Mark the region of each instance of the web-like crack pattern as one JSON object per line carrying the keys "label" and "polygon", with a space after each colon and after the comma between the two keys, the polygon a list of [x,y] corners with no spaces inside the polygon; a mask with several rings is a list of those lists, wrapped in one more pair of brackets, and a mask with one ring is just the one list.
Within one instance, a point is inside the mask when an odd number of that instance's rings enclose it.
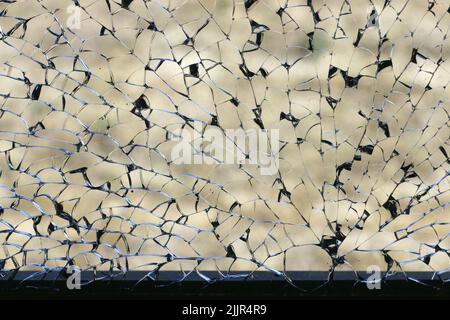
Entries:
{"label": "web-like crack pattern", "polygon": [[[255,271],[267,271],[289,278],[289,271],[363,271],[374,265],[385,271],[428,271],[440,274],[449,271],[450,195],[449,163],[450,39],[449,1],[281,0],[122,0],[26,1],[0,1],[0,270],[60,270],[74,264],[83,270],[147,271],[151,274],[173,270],[188,272],[215,271],[224,278],[232,271],[245,276]],[[194,127],[199,122],[206,128],[233,129],[279,129],[279,167],[275,175],[261,175],[256,164],[175,164],[170,158],[175,130]]]}

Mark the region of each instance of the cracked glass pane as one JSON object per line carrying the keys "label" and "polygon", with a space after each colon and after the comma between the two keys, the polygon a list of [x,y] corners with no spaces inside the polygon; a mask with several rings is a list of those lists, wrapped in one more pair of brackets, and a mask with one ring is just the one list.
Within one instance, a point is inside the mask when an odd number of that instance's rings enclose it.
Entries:
{"label": "cracked glass pane", "polygon": [[[189,273],[197,273],[205,280],[247,277],[260,270],[290,280],[295,272],[323,271],[331,277],[339,271],[364,272],[375,267],[386,275],[401,272],[431,272],[437,278],[450,271],[450,227],[449,128],[450,78],[449,1],[279,0],[165,0],[157,1],[129,0],[31,0],[0,2],[0,271],[58,272],[74,265],[84,271],[124,272],[141,271],[151,279],[166,271],[181,271],[180,281]],[[192,162],[172,155],[186,136],[193,137],[184,150],[193,150]],[[259,155],[276,158],[275,170],[266,171]],[[226,147],[219,150],[208,136],[225,137]],[[230,158],[222,155],[235,147],[240,150]],[[237,132],[243,132],[243,144],[239,145]],[[260,144],[252,144],[251,133]]]}

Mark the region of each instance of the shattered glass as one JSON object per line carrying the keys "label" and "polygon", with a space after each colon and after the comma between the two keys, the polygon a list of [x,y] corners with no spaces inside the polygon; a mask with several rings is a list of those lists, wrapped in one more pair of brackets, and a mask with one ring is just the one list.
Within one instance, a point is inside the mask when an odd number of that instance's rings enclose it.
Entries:
{"label": "shattered glass", "polygon": [[[261,270],[292,281],[291,272],[323,271],[330,275],[341,271],[364,272],[374,265],[387,274],[402,272],[429,272],[437,278],[450,271],[450,194],[449,161],[450,53],[448,1],[302,0],[73,0],[1,1],[0,7],[0,270],[50,272],[76,266],[85,271],[125,272],[140,271],[153,279],[165,271],[200,274],[205,281],[238,277],[244,279]],[[175,144],[173,133],[180,128],[193,128],[194,123],[221,129],[279,129],[279,169],[275,175],[262,175],[254,164],[173,164],[169,155]]]}

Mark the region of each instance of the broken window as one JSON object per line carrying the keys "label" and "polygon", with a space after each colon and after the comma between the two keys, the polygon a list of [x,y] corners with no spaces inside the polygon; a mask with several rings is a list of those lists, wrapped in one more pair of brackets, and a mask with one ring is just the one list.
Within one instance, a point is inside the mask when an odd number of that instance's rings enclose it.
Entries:
{"label": "broken window", "polygon": [[[377,267],[386,277],[394,273],[426,272],[443,281],[450,268],[450,229],[449,126],[450,76],[449,7],[447,1],[273,0],[165,0],[159,1],[125,0],[31,0],[0,2],[0,269],[6,272],[30,271],[42,274],[75,266],[84,271],[143,272],[145,279],[156,279],[165,272],[178,272],[177,282],[194,272],[205,281],[238,277],[244,280],[261,271],[290,281],[296,272],[324,272],[328,282],[336,272],[364,273]],[[257,163],[175,163],[170,155],[177,142],[175,132],[185,129],[201,137],[211,128],[219,130],[278,130],[278,169],[272,174],[262,174]]]}

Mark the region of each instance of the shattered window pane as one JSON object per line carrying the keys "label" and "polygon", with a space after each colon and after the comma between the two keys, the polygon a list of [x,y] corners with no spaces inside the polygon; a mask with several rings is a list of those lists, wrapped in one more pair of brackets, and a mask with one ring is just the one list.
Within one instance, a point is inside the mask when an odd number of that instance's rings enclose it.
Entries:
{"label": "shattered window pane", "polygon": [[[146,271],[150,276],[167,271],[216,273],[216,277],[227,279],[230,274],[245,276],[259,270],[284,277],[289,282],[292,271],[363,272],[375,266],[387,272],[432,272],[438,276],[450,270],[450,229],[449,126],[450,78],[449,1],[273,0],[170,0],[154,1],[132,0],[29,0],[0,2],[0,269],[6,271],[58,271],[74,265],[85,271]],[[278,130],[277,149],[271,151],[280,160],[273,174],[262,174],[259,163],[175,163],[170,154],[177,144],[176,131],[185,130],[203,137],[207,130]]]}

